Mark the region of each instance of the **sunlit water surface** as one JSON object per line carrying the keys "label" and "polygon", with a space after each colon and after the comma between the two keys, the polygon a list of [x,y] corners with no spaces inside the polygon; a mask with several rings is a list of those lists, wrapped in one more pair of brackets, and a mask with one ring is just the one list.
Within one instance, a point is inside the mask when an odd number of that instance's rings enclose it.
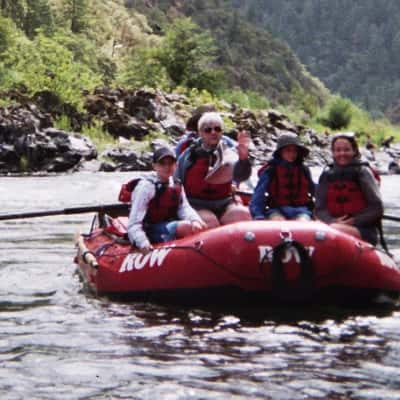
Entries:
{"label": "sunlit water surface", "polygon": [[[73,260],[74,252],[73,237],[78,230],[87,230],[93,216],[89,214],[82,214],[0,222],[0,399],[7,399],[239,399],[400,399],[400,307],[372,307],[365,309],[341,309],[331,306],[314,306],[307,309],[272,306],[266,309],[203,309],[140,303],[123,303],[95,297],[83,291]],[[81,174],[46,177],[3,177],[0,189],[2,213],[10,213],[53,209],[115,202],[120,184],[129,178],[129,174]],[[382,187],[388,214],[398,215],[400,194],[396,187],[400,182],[400,176],[383,177]],[[400,223],[387,221],[385,227],[387,242],[398,260],[400,255]]]}

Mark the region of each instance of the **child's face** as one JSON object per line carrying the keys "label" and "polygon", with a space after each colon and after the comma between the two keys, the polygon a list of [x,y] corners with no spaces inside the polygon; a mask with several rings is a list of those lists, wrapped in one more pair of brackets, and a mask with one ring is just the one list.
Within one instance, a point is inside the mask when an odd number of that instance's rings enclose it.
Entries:
{"label": "child's face", "polygon": [[295,145],[289,145],[284,147],[283,147],[280,152],[281,158],[286,161],[289,162],[293,162],[297,159],[298,155],[298,147]]}
{"label": "child's face", "polygon": [[352,162],[354,157],[355,157],[356,153],[352,146],[351,142],[345,138],[338,138],[334,143],[332,149],[333,157],[335,162],[340,166],[344,166],[348,165]]}
{"label": "child's face", "polygon": [[176,167],[176,160],[173,158],[168,156],[163,158],[156,163],[153,163],[153,167],[156,172],[159,179],[164,182],[168,181],[171,175],[172,176],[175,171]]}

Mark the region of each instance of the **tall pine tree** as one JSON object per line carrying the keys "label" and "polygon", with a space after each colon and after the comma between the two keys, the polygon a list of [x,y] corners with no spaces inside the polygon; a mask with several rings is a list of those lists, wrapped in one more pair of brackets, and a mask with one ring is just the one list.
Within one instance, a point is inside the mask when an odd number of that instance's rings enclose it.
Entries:
{"label": "tall pine tree", "polygon": [[39,28],[43,31],[48,34],[53,30],[53,17],[51,9],[48,0],[26,0],[26,12],[24,26],[24,30],[26,34],[29,38],[33,38]]}
{"label": "tall pine tree", "polygon": [[64,0],[65,17],[70,23],[70,28],[73,33],[80,33],[84,31],[86,27],[86,18],[88,3],[87,5],[87,0]]}
{"label": "tall pine tree", "polygon": [[3,16],[11,18],[18,27],[22,28],[24,24],[24,0],[0,0],[0,11]]}

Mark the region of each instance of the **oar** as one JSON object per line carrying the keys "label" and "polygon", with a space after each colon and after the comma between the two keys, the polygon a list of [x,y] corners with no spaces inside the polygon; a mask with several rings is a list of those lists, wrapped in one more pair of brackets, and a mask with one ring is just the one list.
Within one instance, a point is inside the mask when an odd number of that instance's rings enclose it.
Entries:
{"label": "oar", "polygon": [[0,215],[0,220],[8,220],[30,218],[50,216],[59,215],[68,215],[85,213],[94,212],[106,212],[104,213],[115,211],[128,211],[130,205],[123,203],[118,203],[114,204],[110,204],[94,206],[89,206],[68,208],[55,210],[41,211],[36,211],[21,213]]}
{"label": "oar", "polygon": [[400,222],[400,217],[393,216],[391,215],[385,215],[387,214],[383,215],[383,219],[395,221]]}

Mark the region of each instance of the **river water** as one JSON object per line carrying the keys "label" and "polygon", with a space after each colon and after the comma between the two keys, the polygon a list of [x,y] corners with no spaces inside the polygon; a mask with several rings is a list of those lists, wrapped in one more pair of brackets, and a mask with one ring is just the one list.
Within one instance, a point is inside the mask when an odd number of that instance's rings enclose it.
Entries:
{"label": "river water", "polygon": [[[252,309],[244,305],[241,309],[184,308],[154,304],[118,302],[96,297],[84,292],[73,261],[74,253],[73,237],[78,230],[87,231],[92,217],[89,213],[70,216],[56,216],[0,222],[0,399],[18,400],[51,399],[283,399],[291,400],[304,399],[400,399],[400,307],[395,305],[390,307],[376,306],[360,309],[340,309],[333,306],[311,306],[306,309],[270,305],[267,309]],[[120,184],[130,178],[129,174],[77,173],[79,174],[44,177],[3,177],[0,189],[1,213],[10,213],[53,209],[115,202]],[[400,192],[394,188],[400,183],[400,176],[385,176],[381,185],[388,214],[399,215]],[[400,223],[385,222],[386,241],[400,260]]]}

